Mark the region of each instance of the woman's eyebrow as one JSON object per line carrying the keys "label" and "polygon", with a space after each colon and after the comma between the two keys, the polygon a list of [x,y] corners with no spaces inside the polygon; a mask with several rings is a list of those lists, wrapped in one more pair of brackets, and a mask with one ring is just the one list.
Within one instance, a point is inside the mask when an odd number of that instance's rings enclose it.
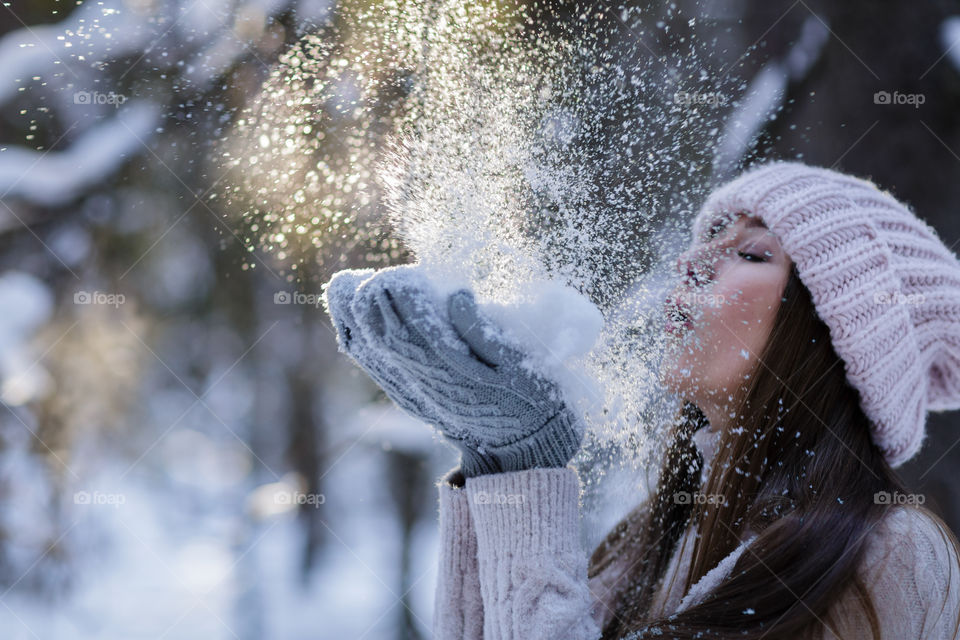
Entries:
{"label": "woman's eyebrow", "polygon": [[747,212],[732,213],[723,214],[714,219],[711,225],[707,227],[707,233],[718,235],[724,232],[741,218],[746,218],[746,223],[740,228],[745,229],[767,229],[767,226],[761,218],[757,216],[748,214]]}

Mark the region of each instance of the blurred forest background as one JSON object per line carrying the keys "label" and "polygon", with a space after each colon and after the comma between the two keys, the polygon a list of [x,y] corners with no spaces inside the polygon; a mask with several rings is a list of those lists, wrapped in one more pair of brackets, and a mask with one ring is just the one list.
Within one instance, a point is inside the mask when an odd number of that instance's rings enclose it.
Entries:
{"label": "blurred forest background", "polygon": [[[336,27],[342,5],[332,0],[5,0],[0,5],[0,612],[0,635],[6,638],[324,638],[429,638],[437,554],[435,481],[456,462],[452,451],[437,445],[427,428],[401,415],[361,373],[336,351],[334,334],[315,297],[338,268],[405,260],[385,229],[364,240],[316,246],[293,279],[276,257],[249,242],[237,204],[219,199],[218,143],[253,98],[284,51],[308,33],[331,39],[351,36]],[[708,73],[742,77],[742,93],[717,102],[728,124],[702,180],[720,182],[745,162],[767,157],[794,158],[870,177],[912,205],[955,251],[960,239],[960,9],[951,1],[677,0],[635,3],[652,26],[676,9],[705,19],[698,36],[718,42]],[[933,416],[924,452],[903,470],[909,483],[960,532],[960,499],[952,481],[960,465],[960,431],[955,413]],[[314,105],[331,140],[350,131],[350,114],[332,102]],[[354,225],[378,225],[377,202],[350,203],[352,190],[335,185]],[[640,40],[653,58],[664,54],[633,25],[621,24],[615,37]],[[555,3],[556,31],[577,17],[566,3]],[[593,3],[597,10],[619,16],[619,5]]]}

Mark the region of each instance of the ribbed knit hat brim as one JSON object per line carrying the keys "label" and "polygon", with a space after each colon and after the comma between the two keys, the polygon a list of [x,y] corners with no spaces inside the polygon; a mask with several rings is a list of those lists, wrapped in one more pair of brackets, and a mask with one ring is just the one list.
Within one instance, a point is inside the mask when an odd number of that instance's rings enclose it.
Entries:
{"label": "ribbed knit hat brim", "polygon": [[796,265],[799,277],[810,293],[817,312],[829,330],[834,349],[843,360],[848,381],[859,392],[862,409],[873,424],[872,438],[894,468],[914,456],[923,443],[927,412],[960,408],[960,261],[931,228],[902,203],[867,180],[795,162],[770,162],[751,169],[711,193],[694,222],[694,237],[699,237],[718,215],[745,211],[761,218]]}

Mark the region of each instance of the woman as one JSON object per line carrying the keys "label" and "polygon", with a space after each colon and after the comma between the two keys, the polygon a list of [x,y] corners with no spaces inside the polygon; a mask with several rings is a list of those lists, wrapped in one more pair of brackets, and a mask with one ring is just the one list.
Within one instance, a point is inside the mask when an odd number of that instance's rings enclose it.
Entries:
{"label": "woman", "polygon": [[521,365],[524,355],[503,341],[464,290],[437,302],[410,269],[341,272],[331,281],[326,294],[340,344],[402,408],[432,424],[461,452],[461,464],[440,483],[441,556],[434,623],[436,638],[812,638],[955,638],[960,636],[960,568],[957,542],[942,521],[904,490],[893,469],[913,456],[922,444],[926,411],[960,408],[960,264],[934,233],[899,202],[867,181],[798,163],[778,162],[755,167],[711,194],[695,221],[693,243],[677,264],[685,280],[668,301],[666,328],[673,337],[661,380],[685,402],[674,425],[656,492],[619,523],[587,560],[579,539],[579,478],[567,465],[581,444],[582,424],[564,404],[555,384]]}

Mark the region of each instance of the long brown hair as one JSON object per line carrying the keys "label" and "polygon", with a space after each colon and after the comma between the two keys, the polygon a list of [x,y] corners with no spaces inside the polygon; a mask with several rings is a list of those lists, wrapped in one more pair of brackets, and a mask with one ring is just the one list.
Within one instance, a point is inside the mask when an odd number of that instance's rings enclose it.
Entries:
{"label": "long brown hair", "polygon": [[[593,552],[588,575],[595,576],[616,561],[629,565],[619,584],[613,617],[603,630],[603,639],[617,639],[636,631],[639,637],[706,638],[815,637],[831,624],[826,613],[847,589],[857,590],[874,637],[881,635],[875,608],[855,572],[866,549],[867,534],[879,523],[887,507],[874,499],[877,492],[905,492],[901,482],[870,438],[870,423],[859,405],[857,392],[845,380],[844,365],[832,347],[828,328],[816,314],[811,298],[793,266],[767,343],[743,390],[735,398],[737,429],[725,429],[704,487],[699,486],[703,461],[692,440],[692,433],[708,424],[698,407],[685,403],[672,428],[672,442],[664,458],[655,495],[623,519]],[[684,592],[737,546],[747,528],[758,536],[741,555],[727,578],[702,601],[667,619],[652,619],[648,613],[656,588],[684,531],[692,522],[700,536],[695,540]],[[724,496],[724,501],[677,501],[675,495],[696,492]]]}

